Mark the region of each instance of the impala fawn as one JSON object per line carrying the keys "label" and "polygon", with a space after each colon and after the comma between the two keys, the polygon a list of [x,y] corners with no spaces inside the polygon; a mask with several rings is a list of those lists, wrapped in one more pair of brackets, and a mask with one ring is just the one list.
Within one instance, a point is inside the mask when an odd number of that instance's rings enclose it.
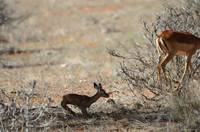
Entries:
{"label": "impala fawn", "polygon": [[101,83],[98,84],[94,83],[94,87],[97,91],[96,94],[90,97],[85,95],[72,94],[68,94],[63,96],[63,100],[61,101],[61,105],[64,109],[68,111],[72,114],[75,115],[75,111],[74,113],[67,105],[69,104],[77,106],[81,111],[83,114],[84,115],[88,115],[87,111],[87,107],[88,108],[101,97],[109,98],[109,94],[105,92],[105,91],[102,87]]}

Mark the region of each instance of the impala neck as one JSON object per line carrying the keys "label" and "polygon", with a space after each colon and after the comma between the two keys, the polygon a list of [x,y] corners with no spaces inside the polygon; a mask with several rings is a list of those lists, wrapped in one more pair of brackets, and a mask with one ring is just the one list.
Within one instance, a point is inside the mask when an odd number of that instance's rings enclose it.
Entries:
{"label": "impala neck", "polygon": [[200,37],[197,43],[197,48],[200,49]]}
{"label": "impala neck", "polygon": [[100,97],[98,91],[94,96],[90,97],[90,101],[87,103],[91,105],[92,104],[97,101]]}
{"label": "impala neck", "polygon": [[200,40],[197,46],[198,49],[200,49]]}

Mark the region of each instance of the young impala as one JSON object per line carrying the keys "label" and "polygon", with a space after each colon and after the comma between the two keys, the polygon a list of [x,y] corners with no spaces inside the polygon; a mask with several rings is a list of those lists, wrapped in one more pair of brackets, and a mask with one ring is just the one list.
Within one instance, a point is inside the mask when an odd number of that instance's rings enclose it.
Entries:
{"label": "young impala", "polygon": [[176,55],[185,56],[183,55],[187,56],[187,59],[185,64],[185,68],[182,76],[179,82],[179,84],[178,89],[185,75],[189,68],[191,69],[189,70],[193,70],[191,61],[192,57],[200,47],[200,38],[197,37],[189,33],[172,31],[173,30],[166,30],[162,32],[161,32],[160,36],[159,34],[156,40],[157,49],[159,54],[159,60],[161,56],[160,52],[164,53],[165,55],[165,56],[159,63],[157,67],[158,73],[158,80],[160,80],[161,69],[164,74],[164,77],[167,78],[166,76],[165,69],[166,64]]}
{"label": "young impala", "polygon": [[98,84],[94,83],[94,87],[97,91],[98,92],[94,95],[90,97],[85,95],[72,94],[68,94],[63,96],[63,100],[61,101],[61,105],[64,109],[69,111],[71,114],[75,115],[75,113],[66,105],[70,104],[73,105],[78,106],[78,107],[84,115],[88,115],[87,111],[87,107],[88,108],[101,97],[109,98],[107,97],[109,97],[109,93],[106,93],[104,89],[102,87],[101,83]]}

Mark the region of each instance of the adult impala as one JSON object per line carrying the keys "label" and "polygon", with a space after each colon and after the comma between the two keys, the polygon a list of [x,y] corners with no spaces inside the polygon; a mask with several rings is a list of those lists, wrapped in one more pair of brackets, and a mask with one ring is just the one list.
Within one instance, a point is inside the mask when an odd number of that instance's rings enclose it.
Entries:
{"label": "adult impala", "polygon": [[195,36],[190,33],[182,32],[178,32],[170,30],[166,30],[162,32],[158,36],[156,40],[157,49],[159,54],[159,60],[161,56],[161,53],[165,54],[165,57],[160,61],[157,67],[158,73],[158,80],[160,80],[161,69],[163,71],[164,75],[165,78],[167,79],[165,71],[165,67],[168,62],[176,55],[183,56],[187,56],[187,59],[185,63],[185,67],[184,72],[179,82],[179,87],[185,75],[189,68],[191,69],[189,70],[193,70],[191,61],[192,57],[200,47],[200,38],[199,38]]}

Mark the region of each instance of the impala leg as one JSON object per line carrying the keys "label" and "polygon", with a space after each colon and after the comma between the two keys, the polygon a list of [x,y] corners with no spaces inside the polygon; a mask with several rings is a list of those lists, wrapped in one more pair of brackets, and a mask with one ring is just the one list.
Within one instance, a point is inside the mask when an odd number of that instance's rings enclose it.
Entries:
{"label": "impala leg", "polygon": [[80,107],[81,111],[83,114],[83,115],[88,116],[87,109],[84,107]]}
{"label": "impala leg", "polygon": [[64,101],[62,101],[61,104],[61,106],[71,114],[75,116],[76,115],[75,112],[74,112],[68,107],[66,102]]}
{"label": "impala leg", "polygon": [[161,69],[163,73],[166,80],[168,80],[166,75],[165,68],[166,64],[174,57],[174,54],[166,54],[163,60],[159,63],[157,69],[158,67],[158,79],[160,79]]}
{"label": "impala leg", "polygon": [[160,81],[160,80],[161,76],[160,78],[161,72],[161,66],[160,65],[161,55],[159,55],[157,69],[157,79],[159,83]]}
{"label": "impala leg", "polygon": [[160,81],[161,76],[160,78],[161,71],[161,68],[159,64],[158,63],[157,70],[157,79],[159,83]]}
{"label": "impala leg", "polygon": [[192,62],[191,64],[192,55],[194,54],[192,54],[188,56],[186,61],[185,64],[184,72],[179,82],[177,89],[178,93],[180,93],[181,87],[180,89],[181,84],[184,79],[186,74],[189,70],[189,67],[191,71],[193,71]]}
{"label": "impala leg", "polygon": [[192,65],[191,58],[192,60],[192,55],[189,59],[189,60],[188,64],[191,72],[194,70]]}
{"label": "impala leg", "polygon": [[183,74],[180,81],[179,82],[178,88],[180,88],[180,86],[184,78],[186,73],[187,73],[190,67],[191,71],[193,70],[191,61],[192,57],[192,55],[189,55],[187,58],[185,65],[184,73]]}

